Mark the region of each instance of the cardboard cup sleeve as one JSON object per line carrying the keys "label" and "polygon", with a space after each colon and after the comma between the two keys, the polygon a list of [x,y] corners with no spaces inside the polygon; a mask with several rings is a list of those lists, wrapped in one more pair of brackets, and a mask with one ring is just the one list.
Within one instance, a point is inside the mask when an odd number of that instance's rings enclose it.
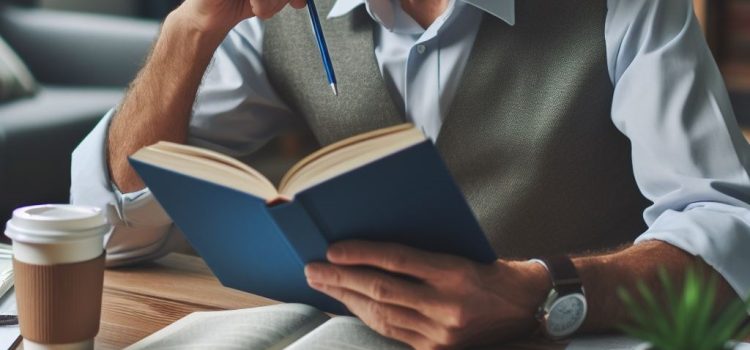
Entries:
{"label": "cardboard cup sleeve", "polygon": [[14,259],[15,283],[21,333],[24,338],[40,344],[61,344],[74,343],[92,339],[98,334],[102,301],[103,279],[105,264],[104,252],[99,258],[76,263],[53,265],[32,265]]}

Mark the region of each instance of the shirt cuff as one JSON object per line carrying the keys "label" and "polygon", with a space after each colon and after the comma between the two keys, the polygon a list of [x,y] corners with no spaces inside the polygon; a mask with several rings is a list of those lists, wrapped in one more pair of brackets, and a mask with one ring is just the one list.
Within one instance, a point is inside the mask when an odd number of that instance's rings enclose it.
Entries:
{"label": "shirt cuff", "polygon": [[178,235],[170,234],[172,221],[147,189],[133,193],[123,194],[114,187],[109,176],[109,167],[107,163],[107,139],[110,123],[116,111],[112,110],[105,116],[75,150],[72,157],[71,174],[71,204],[97,207],[103,210],[113,228],[105,238],[108,261],[114,259],[118,261],[135,260],[143,260],[149,257],[153,258],[157,252],[171,246],[169,240]]}
{"label": "shirt cuff", "polygon": [[665,242],[701,258],[722,276],[741,298],[747,298],[750,294],[750,276],[747,272],[747,268],[750,264],[750,233],[750,211],[746,208],[719,203],[711,202],[709,203],[695,203],[689,206],[683,211],[668,210],[661,214],[647,231],[636,239],[635,244],[651,240],[657,240]]}
{"label": "shirt cuff", "polygon": [[129,226],[136,227],[151,226],[163,226],[172,224],[171,219],[161,206],[148,188],[145,188],[139,191],[127,193],[122,193],[113,182],[111,184],[112,190],[116,199],[116,205],[117,213],[122,222]]}

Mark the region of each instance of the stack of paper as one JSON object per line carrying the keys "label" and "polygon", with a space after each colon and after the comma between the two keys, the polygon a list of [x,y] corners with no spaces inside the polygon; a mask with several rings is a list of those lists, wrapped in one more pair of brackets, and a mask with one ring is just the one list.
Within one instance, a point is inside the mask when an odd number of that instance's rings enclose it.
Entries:
{"label": "stack of paper", "polygon": [[[17,310],[15,292],[12,288],[14,284],[14,277],[12,263],[12,250],[10,245],[0,243],[0,315],[17,315]],[[11,348],[16,344],[20,337],[20,327],[17,325],[0,326],[0,349],[7,349]]]}
{"label": "stack of paper", "polygon": [[0,298],[13,286],[14,282],[14,278],[12,262],[12,250],[10,245],[0,243]]}

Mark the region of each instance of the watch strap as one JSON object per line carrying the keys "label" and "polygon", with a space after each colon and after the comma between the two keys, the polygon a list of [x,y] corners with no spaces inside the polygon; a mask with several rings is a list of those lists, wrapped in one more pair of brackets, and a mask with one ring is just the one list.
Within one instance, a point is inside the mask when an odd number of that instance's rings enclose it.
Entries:
{"label": "watch strap", "polygon": [[582,293],[582,282],[572,261],[568,256],[560,255],[539,259],[549,271],[553,287],[557,292],[561,296],[573,293]]}
{"label": "watch strap", "polygon": [[[572,261],[568,256],[554,256],[541,259],[533,259],[531,260],[544,266],[548,272],[552,283],[552,289],[549,294],[547,300],[539,307],[536,317],[540,324],[540,328],[543,334],[549,338],[555,340],[565,338],[576,332],[585,319],[587,307],[585,298],[585,294],[582,282]],[[570,328],[563,331],[552,331],[551,324],[555,324],[554,320],[551,316],[554,306],[560,299],[568,297],[583,297],[583,318],[576,320],[576,324]]]}

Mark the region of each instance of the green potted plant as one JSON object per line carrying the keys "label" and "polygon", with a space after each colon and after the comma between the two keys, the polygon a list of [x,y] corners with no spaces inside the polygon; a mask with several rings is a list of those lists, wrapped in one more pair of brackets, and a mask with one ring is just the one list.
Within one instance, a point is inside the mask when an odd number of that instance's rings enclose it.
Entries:
{"label": "green potted plant", "polygon": [[682,290],[676,290],[665,269],[660,269],[658,273],[662,289],[660,294],[664,299],[657,298],[657,293],[649,289],[642,281],[637,284],[638,298],[633,297],[624,287],[618,290],[619,296],[629,311],[632,323],[621,325],[621,330],[630,335],[645,341],[641,349],[660,350],[722,350],[734,348],[734,339],[742,339],[750,333],[750,325],[743,325],[750,307],[750,299],[746,302],[734,302],[719,314],[715,308],[715,299],[717,292],[717,281],[714,274],[707,282],[704,275],[691,268],[687,270]]}

